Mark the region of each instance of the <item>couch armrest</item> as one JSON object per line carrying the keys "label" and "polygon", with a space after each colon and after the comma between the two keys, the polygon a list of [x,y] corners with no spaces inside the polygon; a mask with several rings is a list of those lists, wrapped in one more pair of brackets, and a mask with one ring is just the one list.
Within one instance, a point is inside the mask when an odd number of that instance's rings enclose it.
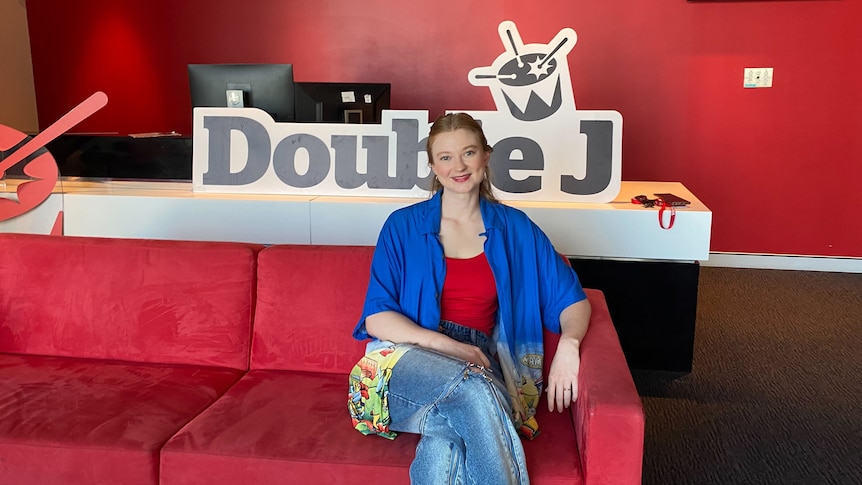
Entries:
{"label": "couch armrest", "polygon": [[579,378],[579,394],[576,404],[571,407],[580,457],[586,485],[610,485],[641,484],[644,435],[644,416],[642,404],[623,353],[602,292],[590,288],[587,292],[592,308],[590,325],[581,347],[581,364]]}

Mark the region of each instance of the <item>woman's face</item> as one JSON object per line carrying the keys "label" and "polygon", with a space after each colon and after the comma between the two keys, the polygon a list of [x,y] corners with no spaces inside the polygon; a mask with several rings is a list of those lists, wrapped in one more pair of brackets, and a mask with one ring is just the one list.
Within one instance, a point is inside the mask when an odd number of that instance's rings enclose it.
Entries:
{"label": "woman's face", "polygon": [[431,148],[431,167],[446,192],[467,193],[478,193],[482,182],[485,176],[485,171],[491,154],[485,151],[478,138],[473,132],[465,129],[458,129],[454,131],[439,133],[433,140]]}

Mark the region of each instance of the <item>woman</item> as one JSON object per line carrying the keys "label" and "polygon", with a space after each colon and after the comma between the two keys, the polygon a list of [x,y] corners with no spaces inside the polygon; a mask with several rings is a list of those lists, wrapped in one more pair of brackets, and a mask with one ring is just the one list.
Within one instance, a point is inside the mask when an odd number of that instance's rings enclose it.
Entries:
{"label": "woman", "polygon": [[373,259],[369,286],[361,319],[353,333],[357,339],[371,338],[366,355],[352,372],[350,407],[355,427],[366,434],[375,433],[392,439],[395,430],[422,434],[410,472],[412,483],[529,483],[519,432],[531,439],[538,430],[534,414],[542,386],[542,326],[562,334],[547,380],[548,409],[562,411],[576,398],[580,343],[586,331],[590,314],[590,306],[574,272],[558,255],[545,235],[523,212],[496,202],[487,172],[491,150],[479,124],[467,113],[443,115],[432,124],[426,147],[434,176],[431,199],[392,213],[381,231]]}

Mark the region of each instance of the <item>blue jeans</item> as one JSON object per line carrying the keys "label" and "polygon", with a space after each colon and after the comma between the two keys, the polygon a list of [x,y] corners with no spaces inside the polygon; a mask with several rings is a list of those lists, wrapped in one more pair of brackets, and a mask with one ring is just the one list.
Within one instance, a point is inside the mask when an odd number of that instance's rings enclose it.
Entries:
{"label": "blue jeans", "polygon": [[425,348],[417,347],[404,354],[393,369],[388,396],[392,430],[422,434],[410,469],[411,484],[529,484],[522,444],[511,420],[511,406],[499,365],[493,355],[490,339],[481,332],[449,322],[443,321],[439,331],[457,340],[475,345],[484,351],[492,363],[492,369],[486,369]]}

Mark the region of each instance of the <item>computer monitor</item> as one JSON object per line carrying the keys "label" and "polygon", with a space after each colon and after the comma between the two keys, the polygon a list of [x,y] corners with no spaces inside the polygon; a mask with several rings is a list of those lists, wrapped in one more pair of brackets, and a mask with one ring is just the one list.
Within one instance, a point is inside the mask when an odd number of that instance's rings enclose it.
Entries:
{"label": "computer monitor", "polygon": [[382,110],[390,108],[390,95],[391,85],[387,83],[338,83],[300,82],[296,85],[296,122],[352,123],[382,123]]}
{"label": "computer monitor", "polygon": [[276,122],[290,122],[295,120],[293,68],[292,64],[188,64],[188,73],[192,107],[255,107],[267,112]]}

